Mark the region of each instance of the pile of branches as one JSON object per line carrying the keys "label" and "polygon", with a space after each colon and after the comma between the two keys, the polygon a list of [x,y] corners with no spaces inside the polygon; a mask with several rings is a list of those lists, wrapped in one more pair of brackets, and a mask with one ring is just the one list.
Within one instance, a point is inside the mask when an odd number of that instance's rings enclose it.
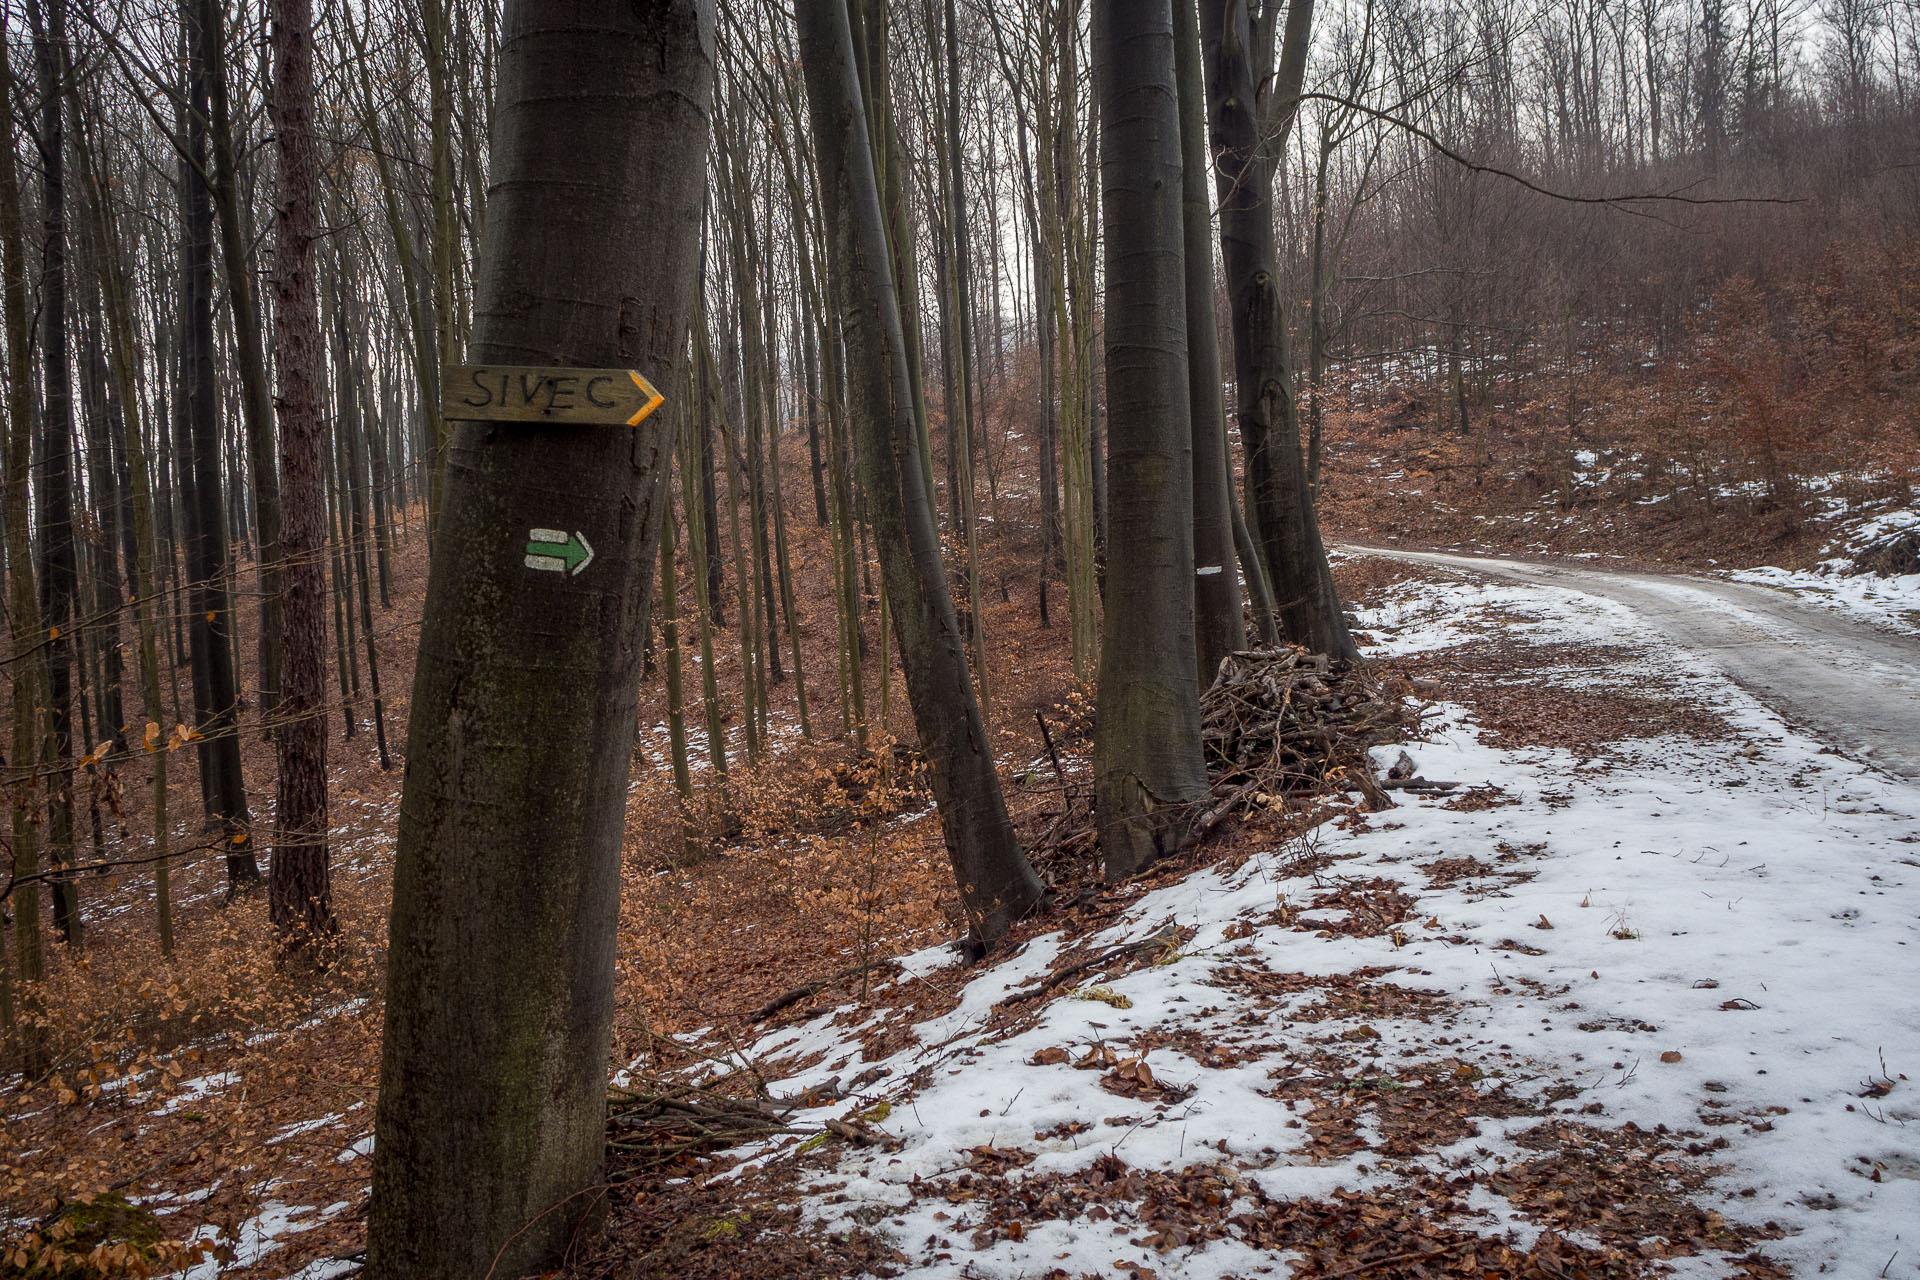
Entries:
{"label": "pile of branches", "polygon": [[1920,526],[1898,530],[1873,540],[1854,554],[1849,572],[1856,575],[1868,574],[1885,577],[1920,573]]}
{"label": "pile of branches", "polygon": [[[1388,789],[1449,790],[1456,784],[1413,779],[1411,763],[1382,782],[1373,776],[1368,748],[1413,737],[1420,719],[1404,677],[1291,646],[1235,652],[1223,660],[1216,680],[1201,698],[1203,747],[1210,780],[1210,796],[1194,812],[1189,840],[1198,842],[1231,815],[1341,790],[1359,790],[1373,808],[1389,808]],[[1090,786],[1075,785],[1062,769],[1049,734],[1046,740],[1065,799],[1061,808],[1042,815],[1051,819],[1038,838],[1029,841],[1038,868],[1056,885],[1096,849],[1097,829]]]}
{"label": "pile of branches", "polygon": [[677,1086],[654,1091],[613,1089],[609,1098],[608,1134],[611,1162],[628,1176],[675,1160],[798,1129],[791,1121],[792,1106],[783,1107],[764,1097],[733,1098],[714,1089],[698,1086]]}
{"label": "pile of branches", "polygon": [[1222,661],[1218,676],[1201,700],[1203,743],[1214,801],[1194,824],[1198,837],[1236,810],[1357,787],[1374,807],[1388,807],[1384,790],[1372,773],[1367,750],[1411,735],[1419,720],[1402,677],[1381,675],[1363,665],[1289,646],[1233,653]]}
{"label": "pile of branches", "polygon": [[609,1181],[623,1181],[677,1161],[782,1134],[833,1135],[860,1145],[876,1145],[884,1136],[864,1123],[830,1118],[816,1124],[799,1123],[795,1113],[844,1098],[836,1078],[824,1088],[790,1098],[775,1098],[758,1089],[751,1097],[738,1097],[723,1088],[723,1081],[663,1086],[657,1089],[610,1089],[607,1126],[610,1163],[614,1168]]}

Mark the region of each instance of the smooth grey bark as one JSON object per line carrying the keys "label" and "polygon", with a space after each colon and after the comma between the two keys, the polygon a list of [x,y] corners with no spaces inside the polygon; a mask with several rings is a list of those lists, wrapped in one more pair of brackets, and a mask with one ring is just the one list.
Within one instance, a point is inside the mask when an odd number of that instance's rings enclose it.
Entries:
{"label": "smooth grey bark", "polygon": [[1109,521],[1105,624],[1097,693],[1098,724],[1094,754],[1095,801],[1107,879],[1118,880],[1177,850],[1187,839],[1193,807],[1207,795],[1195,669],[1192,485],[1193,477],[1180,116],[1171,0],[1135,0],[1127,5],[1095,5],[1093,17],[1093,68],[1098,110],[1105,247]]}
{"label": "smooth grey bark", "polygon": [[[376,1280],[472,1280],[548,1269],[594,1210],[603,1150],[621,839],[643,639],[639,626],[652,580],[674,413],[660,412],[633,429],[465,422],[452,433],[437,521],[412,702],[399,828],[366,1274]],[[712,104],[714,14],[710,0],[509,0],[502,19],[489,198],[475,294],[473,356],[478,362],[634,368],[661,387],[677,387],[695,281]],[[557,572],[528,562],[535,529],[561,530],[592,548],[592,558]]]}
{"label": "smooth grey bark", "polygon": [[1249,523],[1271,577],[1281,631],[1289,641],[1342,658],[1356,656],[1335,591],[1307,477],[1288,355],[1279,277],[1272,194],[1276,155],[1283,150],[1298,100],[1311,28],[1313,0],[1294,0],[1287,8],[1285,37],[1278,66],[1267,75],[1272,39],[1273,0],[1255,22],[1247,0],[1201,0],[1211,138],[1220,208],[1221,242],[1230,303],[1238,420],[1246,461]]}
{"label": "smooth grey bark", "polygon": [[1042,890],[1009,819],[972,682],[940,556],[903,327],[846,0],[821,0],[797,8],[798,33],[827,231],[830,274],[842,318],[850,422],[909,696],[962,901],[976,942],[989,947],[1041,900]]}
{"label": "smooth grey bark", "polygon": [[1211,216],[1207,182],[1210,166],[1205,140],[1205,98],[1194,0],[1172,0],[1176,76],[1179,92],[1183,233],[1191,437],[1194,562],[1194,620],[1198,685],[1203,689],[1213,683],[1223,657],[1245,646],[1245,632],[1238,578],[1235,572],[1222,378],[1215,315]]}

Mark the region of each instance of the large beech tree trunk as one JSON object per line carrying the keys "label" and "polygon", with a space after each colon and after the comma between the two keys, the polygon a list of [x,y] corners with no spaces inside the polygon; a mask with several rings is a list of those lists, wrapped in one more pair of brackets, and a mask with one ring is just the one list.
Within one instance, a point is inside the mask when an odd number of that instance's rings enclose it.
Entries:
{"label": "large beech tree trunk", "polygon": [[[460,423],[449,444],[412,699],[392,913],[386,1021],[366,1273],[377,1280],[459,1280],[524,1274],[553,1266],[594,1206],[603,1153],[621,839],[643,639],[640,626],[655,567],[673,411],[629,427]],[[661,388],[677,388],[695,280],[712,97],[714,16],[709,0],[509,0],[502,21],[489,203],[476,283],[473,358],[486,363],[635,368]],[[534,530],[563,530],[593,550],[577,571],[549,572],[528,563]]]}
{"label": "large beech tree trunk", "polygon": [[843,319],[849,418],[921,748],[932,765],[932,784],[947,847],[975,939],[988,947],[1039,902],[1043,890],[1012,829],[970,675],[941,559],[914,402],[908,353],[869,137],[846,0],[818,0],[797,6],[799,43],[817,155],[834,293]]}
{"label": "large beech tree trunk", "polygon": [[1283,153],[1304,70],[1314,0],[1291,0],[1279,65],[1266,75],[1272,37],[1271,10],[1256,22],[1249,12],[1249,0],[1200,0],[1210,124],[1220,212],[1222,251],[1230,302],[1238,419],[1246,459],[1249,519],[1270,573],[1281,631],[1287,640],[1342,658],[1356,655],[1334,588],[1302,456],[1299,420],[1288,360],[1275,235],[1272,191],[1276,155]]}
{"label": "large beech tree trunk", "polygon": [[1105,244],[1110,530],[1094,768],[1100,841],[1108,879],[1120,879],[1177,849],[1188,833],[1193,806],[1207,796],[1195,673],[1192,463],[1181,139],[1170,0],[1134,0],[1126,5],[1095,5],[1093,31]]}

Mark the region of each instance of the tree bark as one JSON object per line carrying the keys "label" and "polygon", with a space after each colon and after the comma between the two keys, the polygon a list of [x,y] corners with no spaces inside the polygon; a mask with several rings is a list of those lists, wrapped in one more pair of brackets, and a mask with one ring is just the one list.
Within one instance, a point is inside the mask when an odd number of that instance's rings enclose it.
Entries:
{"label": "tree bark", "polygon": [[230,893],[258,882],[260,875],[248,832],[250,816],[243,783],[237,722],[239,697],[232,646],[231,556],[221,463],[220,401],[214,375],[213,282],[212,258],[213,208],[203,175],[207,165],[206,115],[210,59],[200,0],[185,0],[192,21],[187,113],[188,155],[182,167],[183,230],[182,361],[184,396],[180,397],[188,445],[187,554],[191,619],[190,634],[201,740],[197,744],[208,817],[223,828]]}
{"label": "tree bark", "polygon": [[[1255,76],[1255,27],[1246,0],[1201,0],[1201,20],[1206,51],[1210,127],[1220,209],[1221,241],[1231,308],[1238,419],[1246,459],[1249,521],[1272,578],[1281,630],[1286,639],[1319,652],[1350,658],[1356,655],[1335,591],[1302,458],[1299,417],[1288,363],[1273,212],[1274,157],[1282,151],[1300,91],[1313,9],[1312,0],[1296,0],[1288,7],[1285,40],[1276,74]],[[1270,27],[1263,21],[1258,27],[1270,40]]]}
{"label": "tree bark", "polygon": [[1098,684],[1094,772],[1101,847],[1108,880],[1118,880],[1177,850],[1187,837],[1194,808],[1207,794],[1195,670],[1191,423],[1180,116],[1171,0],[1139,0],[1093,7],[1094,79],[1099,110],[1100,161],[1105,240],[1110,526],[1105,625]]}
{"label": "tree bark", "polygon": [[941,561],[915,408],[907,350],[845,0],[824,0],[798,7],[798,31],[827,228],[830,270],[844,326],[851,422],[908,690],[949,853],[974,937],[989,947],[1040,901],[1042,890],[1010,823],[972,683]]}
{"label": "tree bark", "polygon": [[231,119],[223,24],[225,10],[220,0],[193,0],[198,6],[199,49],[207,91],[206,135],[213,163],[211,175],[229,306],[233,319],[233,356],[240,383],[240,403],[251,475],[258,545],[260,704],[263,722],[270,725],[279,694],[282,637],[280,570],[283,551],[280,545],[281,499],[275,461],[272,397],[261,339],[262,323],[254,289],[250,252],[251,229],[241,195]]}
{"label": "tree bark", "polygon": [[275,842],[269,888],[269,917],[288,943],[302,945],[334,929],[328,862],[327,736],[325,727],[326,587],[323,561],[325,533],[324,454],[321,402],[324,365],[314,260],[319,184],[313,125],[312,21],[310,0],[267,0],[273,65],[270,105],[279,161],[279,200],[275,240],[274,337],[281,482],[279,547],[283,560],[281,677],[275,738],[278,770]]}
{"label": "tree bark", "polygon": [[[73,513],[73,412],[67,343],[65,198],[62,82],[66,71],[65,0],[48,0],[30,7],[41,98],[40,149],[43,177],[41,311],[42,387],[42,444],[36,514],[40,543],[41,616],[47,629],[46,751],[50,754],[48,857],[55,868],[73,861],[73,735],[72,634],[78,575]],[[51,880],[54,925],[63,940],[77,947],[84,941],[75,883],[65,875]]]}
{"label": "tree bark", "polygon": [[1193,499],[1194,605],[1197,681],[1202,691],[1213,682],[1223,657],[1245,646],[1245,628],[1234,560],[1222,382],[1215,316],[1211,213],[1206,181],[1210,168],[1205,141],[1205,98],[1194,0],[1172,0],[1176,78],[1179,89],[1183,232]]}
{"label": "tree bark", "polygon": [[[658,553],[655,512],[674,414],[658,412],[634,429],[461,422],[449,446],[413,694],[399,830],[366,1274],[374,1280],[471,1280],[550,1268],[599,1201],[591,1192],[602,1164],[621,841],[642,643],[638,627]],[[503,17],[489,203],[475,297],[474,355],[483,362],[632,367],[663,387],[684,350],[705,185],[713,70],[713,9],[708,0],[509,0]],[[594,551],[575,571],[548,572],[526,563],[530,530],[562,527]]]}
{"label": "tree bark", "polygon": [[[119,487],[127,499],[126,560],[130,568],[136,620],[142,705],[145,720],[159,733],[163,721],[156,620],[155,537],[153,507],[137,367],[136,321],[129,300],[128,275],[112,207],[106,199],[109,164],[103,150],[91,145],[84,127],[79,132],[76,149],[90,191],[103,306],[108,334],[108,361],[120,392]],[[143,740],[152,769],[151,806],[157,931],[163,957],[173,954],[172,910],[169,859],[169,752]]]}
{"label": "tree bark", "polygon": [[[14,652],[24,655],[11,671],[13,725],[8,776],[14,877],[31,877],[39,872],[38,766],[45,665],[40,645],[44,640],[32,553],[29,485],[33,431],[29,289],[21,195],[14,149],[13,80],[9,57],[11,44],[7,12],[0,11],[0,139],[6,150],[0,157],[0,250],[4,250],[4,292],[0,304],[4,315],[7,379],[4,399],[7,413],[5,508],[9,635]],[[30,881],[17,887],[13,897],[19,978],[30,983],[44,976],[39,882]],[[36,1072],[46,1066],[45,1038],[28,1019],[21,1039],[27,1071]]]}

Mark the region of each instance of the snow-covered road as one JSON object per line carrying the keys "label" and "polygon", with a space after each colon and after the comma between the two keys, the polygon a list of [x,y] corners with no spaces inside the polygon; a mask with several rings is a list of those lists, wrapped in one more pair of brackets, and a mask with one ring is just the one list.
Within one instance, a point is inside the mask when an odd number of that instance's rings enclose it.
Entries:
{"label": "snow-covered road", "polygon": [[1789,720],[1830,744],[1894,774],[1920,781],[1920,641],[1800,602],[1793,595],[1766,587],[1693,576],[1648,574],[1444,553],[1351,545],[1340,550],[1591,594],[1628,606]]}

